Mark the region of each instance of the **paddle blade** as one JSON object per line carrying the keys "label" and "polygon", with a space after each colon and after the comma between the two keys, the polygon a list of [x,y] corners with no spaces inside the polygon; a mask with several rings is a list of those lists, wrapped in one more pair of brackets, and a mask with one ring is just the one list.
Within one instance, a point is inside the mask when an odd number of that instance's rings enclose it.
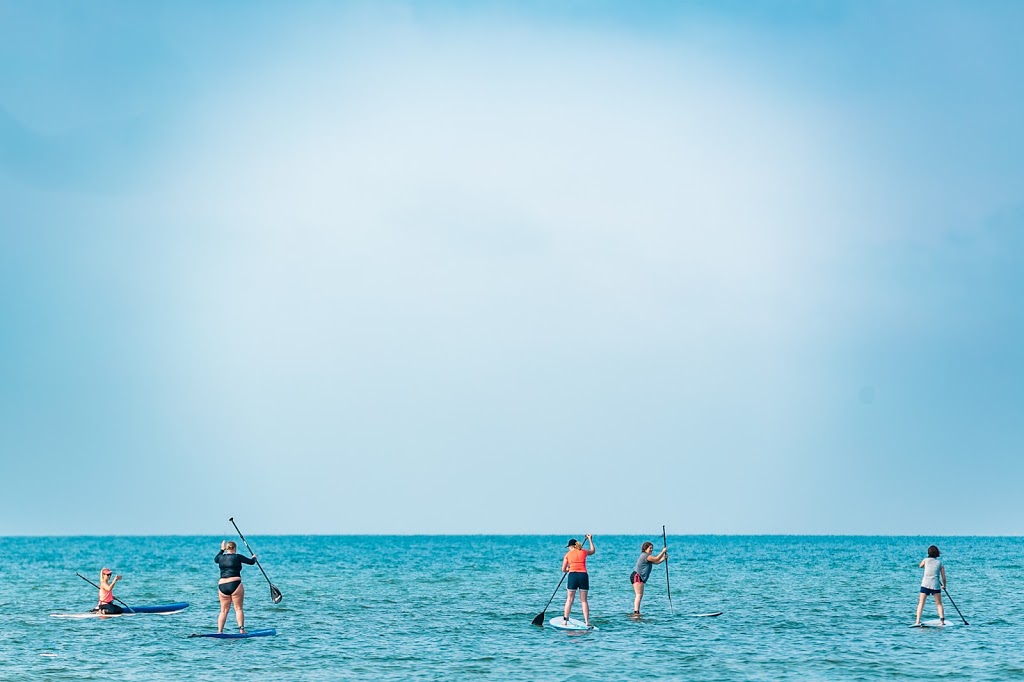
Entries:
{"label": "paddle blade", "polygon": [[283,598],[282,593],[275,586],[271,584],[270,586],[270,590],[272,601],[276,604],[281,602]]}
{"label": "paddle blade", "polygon": [[544,621],[545,612],[541,612],[532,620],[532,624],[535,626],[543,627]]}

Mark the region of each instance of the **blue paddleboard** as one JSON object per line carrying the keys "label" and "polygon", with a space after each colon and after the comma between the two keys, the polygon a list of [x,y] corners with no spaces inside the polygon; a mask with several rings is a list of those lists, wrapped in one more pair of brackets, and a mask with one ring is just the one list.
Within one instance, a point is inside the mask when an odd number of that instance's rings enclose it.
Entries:
{"label": "blue paddleboard", "polygon": [[271,636],[276,635],[276,629],[260,629],[258,630],[251,630],[244,633],[193,633],[188,637],[200,637],[222,639],[234,639]]}
{"label": "blue paddleboard", "polygon": [[60,618],[78,619],[95,618],[107,618],[121,616],[129,616],[137,614],[167,614],[176,613],[188,607],[190,605],[186,602],[173,603],[160,605],[139,606],[121,607],[124,609],[123,613],[117,614],[107,614],[98,612],[72,613],[58,613],[50,614],[51,617]]}

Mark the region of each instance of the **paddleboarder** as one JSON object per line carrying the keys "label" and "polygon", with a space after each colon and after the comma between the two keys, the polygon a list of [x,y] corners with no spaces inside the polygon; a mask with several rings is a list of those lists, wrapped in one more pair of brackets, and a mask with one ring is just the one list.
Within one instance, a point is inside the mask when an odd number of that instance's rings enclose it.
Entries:
{"label": "paddleboarder", "polygon": [[563,559],[562,569],[564,573],[568,573],[567,580],[567,598],[563,614],[564,620],[567,625],[571,610],[577,591],[579,591],[582,610],[585,624],[589,627],[589,606],[587,597],[589,589],[589,579],[586,567],[586,561],[587,557],[594,554],[596,550],[592,535],[587,533],[584,540],[590,544],[590,548],[586,549],[574,538],[570,539],[567,544],[568,550]]}
{"label": "paddleboarder", "polygon": [[122,575],[117,575],[111,578],[112,573],[111,569],[104,567],[100,573],[99,596],[98,604],[92,611],[107,614],[120,614],[124,612],[120,605],[114,603],[113,588],[122,579]]}
{"label": "paddleboarder", "polygon": [[220,550],[214,559],[220,568],[220,578],[218,582],[218,596],[220,603],[220,612],[218,618],[218,633],[222,633],[227,617],[229,608],[233,606],[240,633],[245,633],[243,604],[244,600],[244,587],[241,580],[241,572],[242,564],[252,565],[256,563],[256,555],[249,558],[236,554],[237,544],[232,541],[222,541]]}
{"label": "paddleboarder", "polygon": [[630,580],[635,594],[633,615],[638,617],[640,613],[640,606],[643,598],[645,585],[651,573],[652,565],[664,562],[667,558],[667,546],[656,555],[653,555],[654,544],[650,542],[644,542],[641,547],[641,553],[630,576]]}
{"label": "paddleboarder", "polygon": [[944,610],[941,597],[941,592],[946,586],[946,575],[944,566],[939,558],[940,552],[936,545],[931,545],[927,551],[928,556],[920,562],[919,567],[924,569],[914,625],[920,625],[923,608],[929,595],[934,596],[940,621],[944,625]]}

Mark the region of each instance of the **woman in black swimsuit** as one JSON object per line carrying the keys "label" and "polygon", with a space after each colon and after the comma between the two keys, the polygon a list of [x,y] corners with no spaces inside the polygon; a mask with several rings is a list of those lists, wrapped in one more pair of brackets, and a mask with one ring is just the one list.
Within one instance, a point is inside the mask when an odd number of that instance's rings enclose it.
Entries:
{"label": "woman in black swimsuit", "polygon": [[236,543],[232,541],[222,541],[221,550],[215,557],[215,562],[220,566],[220,578],[218,584],[218,595],[220,602],[220,611],[218,619],[218,633],[222,633],[227,618],[229,607],[234,606],[235,614],[240,633],[244,633],[244,612],[243,608],[244,594],[244,587],[241,581],[241,570],[242,564],[252,565],[256,563],[256,555],[249,558],[236,554]]}

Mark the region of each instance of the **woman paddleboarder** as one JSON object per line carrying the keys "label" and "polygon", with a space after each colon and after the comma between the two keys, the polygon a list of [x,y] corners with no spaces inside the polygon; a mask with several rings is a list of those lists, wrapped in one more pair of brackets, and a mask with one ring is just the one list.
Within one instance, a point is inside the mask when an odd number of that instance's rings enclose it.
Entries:
{"label": "woman paddleboarder", "polygon": [[218,595],[220,603],[220,612],[218,618],[218,633],[222,633],[227,617],[229,609],[233,604],[236,620],[240,633],[245,633],[243,604],[244,600],[244,587],[241,581],[241,572],[242,564],[252,565],[256,563],[256,555],[249,558],[236,554],[236,543],[232,541],[222,541],[220,550],[214,559],[220,568],[220,578],[218,582]]}
{"label": "woman paddleboarder", "polygon": [[652,554],[654,547],[652,542],[644,542],[641,547],[641,553],[630,576],[630,581],[635,592],[633,616],[640,617],[640,606],[643,598],[645,585],[650,575],[653,565],[661,563],[667,559],[667,546],[656,555]]}
{"label": "woman paddleboarder", "polygon": [[919,567],[924,569],[914,626],[920,625],[922,613],[927,597],[931,594],[935,600],[940,622],[944,625],[944,610],[941,598],[941,592],[946,586],[946,575],[944,566],[939,558],[940,552],[936,545],[931,545],[927,551],[928,556],[920,562]]}
{"label": "woman paddleboarder", "polygon": [[111,615],[123,613],[123,609],[118,605],[114,603],[113,587],[122,579],[122,575],[116,575],[111,580],[112,570],[105,567],[100,571],[99,598],[97,606],[93,611]]}
{"label": "woman paddleboarder", "polygon": [[591,534],[586,534],[584,539],[590,543],[590,548],[585,550],[575,538],[569,540],[567,544],[568,550],[563,559],[562,569],[564,573],[568,572],[567,589],[567,598],[563,614],[564,620],[567,625],[577,590],[579,590],[585,626],[590,627],[589,614],[589,606],[587,597],[589,589],[589,580],[586,565],[586,558],[597,551]]}

